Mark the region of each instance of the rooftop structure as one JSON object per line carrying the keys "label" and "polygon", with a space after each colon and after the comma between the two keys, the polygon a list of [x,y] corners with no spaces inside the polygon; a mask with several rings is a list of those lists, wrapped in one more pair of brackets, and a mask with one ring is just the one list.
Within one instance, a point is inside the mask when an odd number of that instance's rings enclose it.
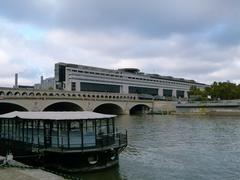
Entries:
{"label": "rooftop structure", "polygon": [[38,119],[41,120],[84,120],[97,119],[112,118],[116,116],[114,115],[110,115],[97,113],[95,112],[85,111],[61,112],[55,112],[51,111],[43,112],[27,112],[15,111],[2,115],[0,115],[0,118],[18,118],[30,120]]}

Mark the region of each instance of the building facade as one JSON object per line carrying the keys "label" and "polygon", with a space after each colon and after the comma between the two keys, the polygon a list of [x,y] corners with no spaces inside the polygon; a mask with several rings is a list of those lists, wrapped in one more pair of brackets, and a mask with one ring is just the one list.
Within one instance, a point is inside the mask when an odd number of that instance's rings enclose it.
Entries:
{"label": "building facade", "polygon": [[196,82],[192,80],[188,80],[181,78],[175,78],[168,76],[163,76],[156,74],[148,74],[142,73],[139,69],[131,68],[127,68],[115,70],[94,67],[81,65],[62,63],[56,63],[55,66],[55,84],[56,89],[66,90],[71,91],[79,91],[102,92],[118,93],[133,94],[150,95],[156,97],[160,97],[165,98],[169,97],[182,98],[187,98],[187,93],[192,85],[202,89],[208,86],[208,85]]}
{"label": "building facade", "polygon": [[55,78],[53,77],[48,78],[44,79],[42,75],[41,78],[40,84],[34,84],[34,89],[49,90],[54,90],[55,88]]}

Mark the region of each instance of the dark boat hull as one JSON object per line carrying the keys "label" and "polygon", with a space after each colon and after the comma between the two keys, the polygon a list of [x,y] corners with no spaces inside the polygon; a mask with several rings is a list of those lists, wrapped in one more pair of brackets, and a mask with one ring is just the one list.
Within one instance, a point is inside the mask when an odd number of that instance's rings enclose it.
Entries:
{"label": "dark boat hull", "polygon": [[99,170],[104,169],[118,165],[119,155],[120,151],[125,147],[119,148],[111,148],[97,149],[85,151],[79,150],[73,150],[75,151],[67,150],[52,149],[50,150],[46,149],[42,150],[35,149],[32,145],[28,144],[18,141],[7,140],[1,139],[0,142],[0,154],[4,156],[10,152],[12,153],[15,160],[19,161],[28,165],[36,166],[40,166],[46,168],[68,173],[72,173],[85,172]]}

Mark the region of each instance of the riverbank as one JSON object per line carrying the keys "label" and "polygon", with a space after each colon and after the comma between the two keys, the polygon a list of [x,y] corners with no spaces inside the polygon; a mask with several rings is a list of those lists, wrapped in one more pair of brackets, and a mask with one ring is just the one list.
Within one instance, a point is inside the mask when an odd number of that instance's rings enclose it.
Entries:
{"label": "riverbank", "polygon": [[8,155],[7,157],[0,156],[0,180],[13,180],[11,179],[18,180],[59,180],[63,180],[64,178],[55,174],[48,172],[39,168],[34,168],[32,167],[19,162],[12,159],[13,158],[12,155]]}
{"label": "riverbank", "polygon": [[50,173],[40,169],[24,169],[12,167],[7,167],[9,168],[0,168],[0,180],[36,180],[64,180],[64,178],[60,176]]}
{"label": "riverbank", "polygon": [[175,115],[184,115],[188,116],[197,115],[197,116],[201,115],[216,116],[240,116],[240,110],[229,110],[225,109],[227,110],[216,110],[201,112],[173,112],[170,114]]}

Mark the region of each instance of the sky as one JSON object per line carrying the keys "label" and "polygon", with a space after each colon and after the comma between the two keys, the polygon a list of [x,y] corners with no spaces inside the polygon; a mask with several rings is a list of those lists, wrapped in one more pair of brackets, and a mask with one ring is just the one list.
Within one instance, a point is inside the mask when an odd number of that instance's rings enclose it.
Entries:
{"label": "sky", "polygon": [[40,76],[49,77],[54,76],[54,64],[58,62],[72,63],[114,69],[129,67],[139,68],[144,72],[195,80],[202,83],[211,84],[215,81],[229,81],[240,84],[240,0],[234,0],[130,0],[123,0],[119,1],[107,0],[25,0],[18,1],[14,0],[0,1],[0,86],[13,87],[15,73],[19,73],[19,84],[30,85],[40,82]]}

